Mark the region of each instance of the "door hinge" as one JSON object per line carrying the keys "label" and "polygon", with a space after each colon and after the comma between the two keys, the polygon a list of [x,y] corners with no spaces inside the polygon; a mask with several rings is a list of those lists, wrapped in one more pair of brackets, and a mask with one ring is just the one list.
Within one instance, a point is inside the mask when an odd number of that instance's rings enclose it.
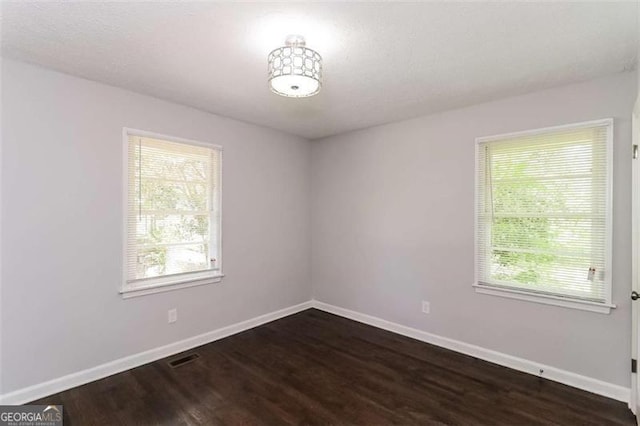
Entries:
{"label": "door hinge", "polygon": [[637,159],[638,157],[638,145],[636,144],[634,144],[632,150],[632,155],[633,159]]}
{"label": "door hinge", "polygon": [[631,362],[631,372],[633,373],[637,373],[637,361],[636,359],[632,359]]}

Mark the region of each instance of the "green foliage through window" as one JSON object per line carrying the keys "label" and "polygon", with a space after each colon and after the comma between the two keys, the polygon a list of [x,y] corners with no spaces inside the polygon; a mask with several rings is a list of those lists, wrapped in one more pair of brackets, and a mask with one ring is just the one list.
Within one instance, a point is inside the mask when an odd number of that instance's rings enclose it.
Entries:
{"label": "green foliage through window", "polygon": [[130,215],[135,215],[135,222],[130,217],[130,232],[135,232],[135,278],[142,278],[210,269],[216,266],[218,241],[211,241],[212,236],[218,238],[216,206],[218,156],[214,149],[148,138],[131,137],[129,154],[130,180]]}
{"label": "green foliage through window", "polygon": [[[601,300],[604,288],[607,194],[607,170],[606,127],[575,130],[481,143],[479,162],[479,199],[480,253],[486,260],[480,259],[480,272],[483,280],[498,285],[597,300]],[[590,277],[589,268],[595,268],[598,273]]]}

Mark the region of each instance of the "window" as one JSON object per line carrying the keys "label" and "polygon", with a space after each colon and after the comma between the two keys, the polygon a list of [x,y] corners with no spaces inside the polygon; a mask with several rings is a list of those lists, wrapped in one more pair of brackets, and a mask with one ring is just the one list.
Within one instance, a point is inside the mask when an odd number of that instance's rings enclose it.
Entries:
{"label": "window", "polygon": [[492,137],[477,139],[476,238],[476,288],[478,292],[608,313],[611,306],[611,187],[612,119]]}
{"label": "window", "polygon": [[127,188],[125,282],[122,291],[125,296],[151,293],[159,291],[220,281],[222,276],[221,237],[221,148],[210,145],[125,129]]}

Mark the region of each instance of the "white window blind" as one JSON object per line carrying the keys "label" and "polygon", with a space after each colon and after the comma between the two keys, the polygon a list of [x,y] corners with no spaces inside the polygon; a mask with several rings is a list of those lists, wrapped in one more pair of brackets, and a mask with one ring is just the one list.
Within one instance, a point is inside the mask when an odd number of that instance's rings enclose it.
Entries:
{"label": "white window blind", "polygon": [[477,149],[477,219],[476,228],[477,250],[476,269],[478,285],[583,301],[603,303],[611,303],[610,241],[611,235],[610,173],[612,120],[600,121],[505,136],[479,139]]}
{"label": "white window blind", "polygon": [[126,289],[164,285],[220,275],[221,265],[220,171],[221,150],[217,148],[128,133],[127,243],[126,248]]}

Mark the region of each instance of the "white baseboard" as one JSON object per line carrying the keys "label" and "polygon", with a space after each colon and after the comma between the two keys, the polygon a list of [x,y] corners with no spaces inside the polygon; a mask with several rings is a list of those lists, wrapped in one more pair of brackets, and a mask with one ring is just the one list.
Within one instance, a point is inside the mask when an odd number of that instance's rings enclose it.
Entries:
{"label": "white baseboard", "polygon": [[[558,382],[624,402],[630,402],[630,389],[560,369],[437,335],[368,315],[314,300],[273,312],[177,342],[119,359],[91,368],[38,384],[0,395],[0,404],[7,405],[23,404],[56,393],[97,380],[221,339],[278,319],[297,313],[312,307],[317,309],[428,343],[478,358],[490,362]],[[539,374],[541,368],[545,373]]]}
{"label": "white baseboard", "polygon": [[[541,377],[590,392],[628,403],[630,399],[630,389],[620,386],[543,364],[509,355],[452,339],[433,334],[347,309],[314,300],[311,305],[317,309],[379,328],[461,353],[496,364]],[[544,371],[540,375],[540,370]]]}
{"label": "white baseboard", "polygon": [[91,368],[4,394],[0,395],[0,405],[12,405],[23,404],[37,399],[97,380],[173,355],[241,332],[272,321],[285,317],[312,307],[312,302],[308,301],[300,304],[269,313],[180,341],[122,358]]}

